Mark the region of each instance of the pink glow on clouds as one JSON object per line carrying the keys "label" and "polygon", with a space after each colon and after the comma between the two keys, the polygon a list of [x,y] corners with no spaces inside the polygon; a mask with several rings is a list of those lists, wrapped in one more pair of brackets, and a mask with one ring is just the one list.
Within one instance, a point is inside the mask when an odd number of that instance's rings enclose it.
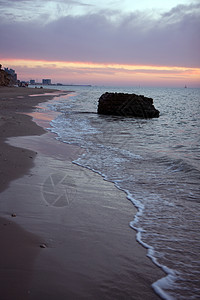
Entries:
{"label": "pink glow on clouds", "polygon": [[200,76],[200,68],[175,67],[163,66],[128,65],[124,64],[106,64],[94,63],[72,62],[44,61],[11,59],[7,60],[0,60],[5,65],[13,68],[18,72],[18,77],[22,80],[27,80],[34,79],[40,82],[42,78],[51,78],[53,83],[80,84],[105,85],[138,85],[177,86],[184,86],[185,84],[196,87],[200,86],[199,82]]}

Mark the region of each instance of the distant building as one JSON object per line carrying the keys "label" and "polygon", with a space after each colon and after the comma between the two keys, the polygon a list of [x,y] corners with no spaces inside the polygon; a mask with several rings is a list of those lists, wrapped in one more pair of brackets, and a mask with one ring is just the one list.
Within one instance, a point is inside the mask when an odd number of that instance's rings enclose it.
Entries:
{"label": "distant building", "polygon": [[51,85],[51,79],[42,79],[42,84],[45,85]]}
{"label": "distant building", "polygon": [[35,84],[35,80],[30,80],[30,84],[33,85]]}

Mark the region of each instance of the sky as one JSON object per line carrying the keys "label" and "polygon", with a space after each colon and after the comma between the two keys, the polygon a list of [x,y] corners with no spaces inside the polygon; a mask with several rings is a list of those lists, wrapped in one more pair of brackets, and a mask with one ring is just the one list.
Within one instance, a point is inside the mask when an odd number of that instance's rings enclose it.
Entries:
{"label": "sky", "polygon": [[0,62],[3,66],[15,69],[19,79],[24,80],[34,79],[40,82],[42,78],[51,78],[54,83],[105,85],[136,86],[180,86],[200,87],[200,0],[125,0],[121,1],[103,0],[99,1],[91,0],[55,0],[51,1],[43,0],[0,0]]}

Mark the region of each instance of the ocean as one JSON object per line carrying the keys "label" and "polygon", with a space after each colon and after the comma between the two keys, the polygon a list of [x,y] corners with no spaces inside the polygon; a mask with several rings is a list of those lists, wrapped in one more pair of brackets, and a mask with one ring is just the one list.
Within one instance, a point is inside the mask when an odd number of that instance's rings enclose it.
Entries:
{"label": "ocean", "polygon": [[[49,130],[56,133],[58,141],[81,146],[85,151],[74,163],[102,175],[104,179],[114,183],[117,188],[124,191],[127,196],[127,201],[131,201],[137,209],[137,213],[129,224],[136,232],[137,241],[148,249],[148,255],[156,265],[164,270],[166,276],[153,284],[154,291],[164,299],[200,299],[200,237],[199,233],[200,225],[200,95],[200,89],[188,88],[145,88],[139,87],[127,88],[84,86],[63,86],[62,90],[73,90],[74,92],[58,98],[45,104],[49,109],[60,113],[51,121]],[[144,119],[97,115],[98,98],[105,92],[119,92],[134,93],[153,98],[155,108],[160,111],[160,117],[153,119]]]}

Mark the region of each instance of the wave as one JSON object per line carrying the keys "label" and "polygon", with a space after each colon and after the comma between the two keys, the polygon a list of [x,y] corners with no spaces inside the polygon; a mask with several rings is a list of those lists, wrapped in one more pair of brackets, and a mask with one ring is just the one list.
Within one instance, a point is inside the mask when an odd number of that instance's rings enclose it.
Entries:
{"label": "wave", "polygon": [[[197,275],[195,267],[195,257],[199,242],[197,238],[200,223],[197,206],[200,198],[199,185],[200,174],[198,166],[190,156],[189,149],[177,142],[182,139],[187,140],[196,135],[194,130],[188,135],[174,135],[175,131],[180,133],[179,126],[180,126],[175,109],[169,123],[169,111],[165,111],[159,120],[148,121],[136,120],[125,120],[109,117],[100,117],[95,113],[93,104],[89,106],[90,95],[84,91],[84,98],[74,97],[72,103],[62,102],[56,105],[56,110],[62,112],[57,119],[52,121],[50,130],[58,135],[58,139],[66,143],[78,145],[86,150],[74,163],[99,174],[106,180],[114,183],[116,187],[126,193],[127,199],[131,201],[138,210],[134,220],[130,222],[130,227],[137,231],[137,241],[148,250],[148,255],[154,263],[166,273],[165,277],[153,283],[152,287],[161,298],[169,300],[174,299],[188,299],[194,296],[192,291],[199,293],[198,286],[195,281]],[[89,109],[85,109],[85,102],[86,98]],[[163,97],[163,107],[168,96]],[[189,122],[184,123],[189,126]],[[186,285],[188,277],[190,279]]]}

